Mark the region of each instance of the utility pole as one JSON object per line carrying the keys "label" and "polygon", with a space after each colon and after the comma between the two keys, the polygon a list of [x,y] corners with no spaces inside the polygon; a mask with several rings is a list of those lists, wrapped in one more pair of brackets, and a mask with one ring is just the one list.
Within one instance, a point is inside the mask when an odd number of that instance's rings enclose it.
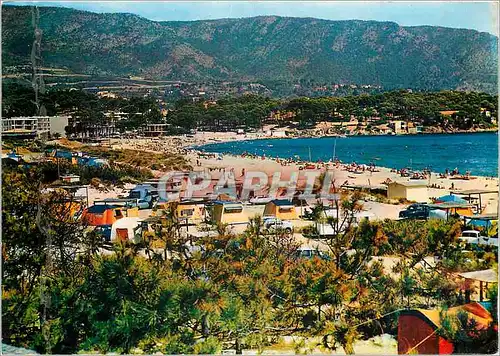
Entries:
{"label": "utility pole", "polygon": [[[52,272],[52,239],[50,226],[46,226],[42,221],[42,209],[41,204],[39,201],[36,221],[39,229],[46,238],[46,262],[44,267],[41,272],[40,294],[40,298],[43,304],[43,310],[41,320],[43,335],[46,345],[45,353],[51,353],[51,349],[50,336],[45,326],[48,321],[47,311],[51,304],[51,300],[50,295],[47,291],[46,281]],[[32,74],[32,86],[35,94],[34,103],[37,111],[36,116],[46,116],[46,110],[43,104],[40,104],[39,94],[45,94],[45,86],[42,75],[40,71],[42,67],[41,44],[42,32],[39,26],[40,16],[38,7],[34,6],[32,9],[32,24],[34,28],[34,40],[31,54]],[[59,175],[59,164],[58,166],[58,177]],[[43,148],[43,139],[42,146]]]}
{"label": "utility pole", "polygon": [[58,179],[59,181],[60,177],[60,163],[58,155],[58,148],[57,148],[58,146],[56,142],[56,148],[55,152],[57,165]]}
{"label": "utility pole", "polygon": [[46,116],[46,110],[43,104],[40,103],[40,99],[39,94],[45,94],[45,85],[42,74],[41,70],[42,66],[41,43],[42,39],[42,30],[39,28],[40,16],[38,7],[32,7],[32,22],[34,29],[34,40],[32,48],[31,56],[32,68],[32,86],[34,90],[35,95],[35,99],[34,103],[36,106],[38,116]]}

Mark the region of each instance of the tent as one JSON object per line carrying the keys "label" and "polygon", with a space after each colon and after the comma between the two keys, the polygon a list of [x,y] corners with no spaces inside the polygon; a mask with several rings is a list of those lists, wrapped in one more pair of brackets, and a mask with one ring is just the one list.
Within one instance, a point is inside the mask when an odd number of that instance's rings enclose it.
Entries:
{"label": "tent", "polygon": [[470,225],[474,227],[479,227],[486,230],[490,232],[490,235],[496,231],[497,233],[498,220],[498,216],[495,212],[495,214],[487,214],[467,216],[464,216],[464,221],[465,225]]}
{"label": "tent", "polygon": [[91,167],[101,167],[109,165],[108,161],[105,159],[91,157],[86,164]]}
{"label": "tent", "polygon": [[83,218],[86,223],[92,226],[111,225],[116,221],[115,210],[120,206],[110,205],[93,205],[86,209],[83,214]]}
{"label": "tent", "polygon": [[62,158],[70,160],[72,160],[73,156],[72,152],[68,151],[59,150],[55,150],[54,155],[55,158]]}
{"label": "tent", "polygon": [[6,155],[6,157],[14,160],[18,162],[22,161],[22,156],[17,154],[17,153],[14,152],[10,152],[10,153]]}
{"label": "tent", "polygon": [[136,231],[140,224],[140,219],[137,217],[125,217],[118,220],[112,224],[111,231],[111,235],[110,237],[111,241],[126,241],[139,242],[140,236],[136,239]]}
{"label": "tent", "polygon": [[124,208],[123,206],[112,204],[95,204],[91,206],[83,211],[82,218],[88,225],[93,226],[98,226],[111,225],[117,220],[126,217],[138,217],[138,208]]}
{"label": "tent", "polygon": [[466,216],[470,216],[473,214],[472,207],[466,200],[459,197],[455,195],[445,195],[436,199],[435,203],[431,205],[437,208],[441,209],[440,205],[442,205],[443,209],[447,210],[450,215],[457,214]]}
{"label": "tent", "polygon": [[[398,354],[407,354],[411,353],[424,354],[449,354],[453,353],[454,347],[452,342],[438,335],[437,331],[441,326],[441,312],[437,310],[414,309],[401,311],[398,321]],[[480,330],[487,328],[493,320],[492,315],[480,304],[475,302],[452,308],[443,313],[446,317],[451,318],[455,317],[460,312],[464,312],[471,318],[475,320],[477,329]]]}
{"label": "tent", "polygon": [[437,198],[435,203],[442,203],[451,202],[461,204],[459,203],[465,204],[469,203],[465,200],[455,195],[445,195],[438,198]]}

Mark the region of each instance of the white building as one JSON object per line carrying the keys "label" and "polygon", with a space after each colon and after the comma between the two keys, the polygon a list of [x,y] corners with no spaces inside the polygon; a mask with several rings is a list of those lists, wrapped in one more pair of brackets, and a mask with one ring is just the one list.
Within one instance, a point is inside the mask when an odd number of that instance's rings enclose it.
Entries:
{"label": "white building", "polygon": [[2,118],[2,132],[11,131],[38,131],[38,118],[32,117],[16,117],[12,118]]}
{"label": "white building", "polygon": [[39,136],[58,134],[61,136],[66,136],[65,128],[68,124],[69,116],[34,116],[30,117],[22,117],[2,118],[2,135],[29,134]]}
{"label": "white building", "polygon": [[390,199],[404,199],[408,201],[412,201],[420,203],[424,203],[428,202],[429,198],[428,193],[428,189],[427,185],[425,181],[404,181],[400,182],[392,182],[388,185],[387,196]]}

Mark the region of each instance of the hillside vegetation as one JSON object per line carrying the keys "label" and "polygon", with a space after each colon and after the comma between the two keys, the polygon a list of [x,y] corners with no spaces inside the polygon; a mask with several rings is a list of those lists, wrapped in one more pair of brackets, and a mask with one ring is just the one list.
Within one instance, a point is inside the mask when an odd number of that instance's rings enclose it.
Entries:
{"label": "hillside vegetation", "polygon": [[[41,7],[40,12],[40,25],[43,32],[42,49],[45,66],[69,69],[74,72],[98,75],[137,76],[148,78],[193,81],[221,80],[248,81],[278,80],[350,83],[380,85],[386,88],[451,89],[468,89],[497,93],[497,37],[472,30],[425,26],[404,27],[392,22],[357,21],[332,21],[309,18],[262,17],[184,22],[157,22],[129,14],[99,14],[63,8]],[[29,64],[33,37],[31,7],[3,6],[2,11],[2,24],[3,66]]]}

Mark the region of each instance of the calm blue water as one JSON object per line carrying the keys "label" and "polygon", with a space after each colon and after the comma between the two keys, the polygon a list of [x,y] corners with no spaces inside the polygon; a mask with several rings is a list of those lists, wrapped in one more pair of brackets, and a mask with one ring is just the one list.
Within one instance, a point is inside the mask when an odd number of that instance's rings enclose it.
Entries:
{"label": "calm blue water", "polygon": [[[462,174],[469,169],[472,175],[491,176],[498,176],[498,136],[494,133],[473,133],[471,134],[444,134],[401,136],[355,136],[336,139],[335,156],[344,162],[352,162],[368,164],[372,162],[379,166],[394,168],[410,167],[419,170],[429,167],[433,171],[442,173],[446,169],[452,170],[457,167]],[[309,160],[309,149],[313,161],[321,160],[326,162],[332,158],[335,144],[335,138],[300,138],[296,139],[264,139],[218,143],[205,145],[197,148],[209,152],[240,154],[246,152],[270,157],[291,158],[298,156],[305,160]]]}

